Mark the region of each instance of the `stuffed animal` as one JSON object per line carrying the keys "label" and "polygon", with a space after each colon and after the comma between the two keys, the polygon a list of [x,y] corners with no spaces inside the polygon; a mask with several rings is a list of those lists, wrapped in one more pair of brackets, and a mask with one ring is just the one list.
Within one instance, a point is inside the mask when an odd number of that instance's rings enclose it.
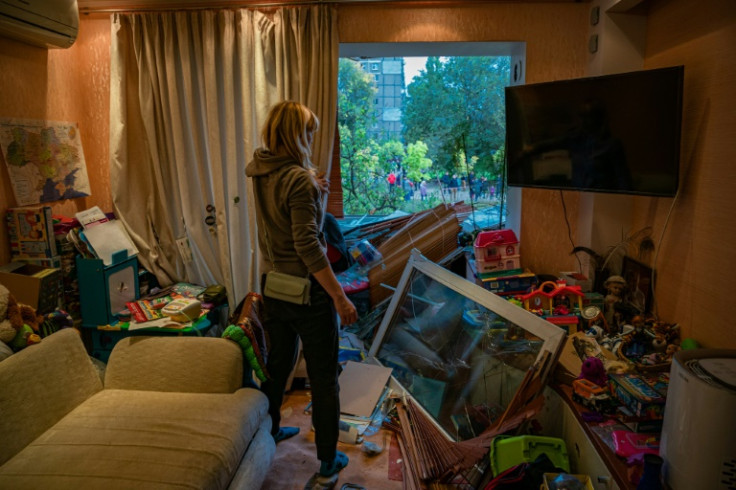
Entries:
{"label": "stuffed animal", "polygon": [[592,356],[583,361],[581,372],[577,379],[585,379],[601,387],[607,386],[608,382],[608,377],[602,360],[597,357]]}
{"label": "stuffed animal", "polygon": [[253,343],[247,334],[246,329],[238,325],[229,325],[223,332],[222,337],[233,341],[239,344],[243,351],[243,355],[250,366],[253,370],[260,381],[266,381],[267,375],[265,364],[262,363],[262,358],[256,350],[257,344]]}
{"label": "stuffed animal", "polygon": [[[0,304],[4,305],[5,313],[0,322],[0,338],[9,345],[17,352],[28,345],[40,342],[40,337],[38,334],[39,326],[43,321],[43,317],[36,314],[36,310],[31,306],[17,302],[15,298],[5,287],[0,285]],[[7,328],[6,320],[10,324],[10,329]]]}
{"label": "stuffed animal", "polygon": [[36,333],[33,330],[28,324],[24,324],[10,343],[10,347],[12,348],[15,353],[21,350],[30,345],[36,344],[41,341],[41,337]]}
{"label": "stuffed animal", "polygon": [[59,308],[47,314],[43,317],[43,321],[40,326],[40,334],[42,338],[64,328],[70,328],[74,326],[74,320],[67,312]]}
{"label": "stuffed animal", "polygon": [[38,333],[40,324],[44,322],[44,317],[37,314],[35,308],[25,304],[17,303],[19,314],[23,325],[27,325],[32,328],[34,332]]}
{"label": "stuffed animal", "polygon": [[0,283],[0,341],[9,344],[14,338],[17,332],[7,315],[9,302],[11,295],[8,289]]}

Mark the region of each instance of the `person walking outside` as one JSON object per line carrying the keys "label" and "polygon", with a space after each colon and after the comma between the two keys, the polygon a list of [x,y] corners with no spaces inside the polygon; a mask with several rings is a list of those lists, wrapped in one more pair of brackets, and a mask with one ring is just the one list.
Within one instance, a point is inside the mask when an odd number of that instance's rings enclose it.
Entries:
{"label": "person walking outside", "polygon": [[272,435],[277,443],[299,433],[298,427],[280,427],[280,411],[288,378],[297,360],[299,338],[302,343],[312,395],[312,421],[315,431],[315,443],[320,464],[319,473],[324,476],[332,476],[348,465],[348,456],[337,450],[339,432],[338,337],[337,314],[344,325],[357,321],[356,308],[347,297],[332,270],[326,255],[326,244],[321,232],[324,218],[321,195],[329,191],[329,181],[316,175],[311,159],[313,137],[319,126],[319,120],[311,110],[298,102],[284,101],[271,108],[262,131],[263,147],[256,150],[244,173],[253,180],[258,228],[259,249],[265,260],[265,271],[273,270],[299,277],[309,277],[311,282],[309,303],[302,305],[264,296],[264,326],[271,340],[267,368],[270,377],[260,387],[269,399],[269,413],[272,418]]}

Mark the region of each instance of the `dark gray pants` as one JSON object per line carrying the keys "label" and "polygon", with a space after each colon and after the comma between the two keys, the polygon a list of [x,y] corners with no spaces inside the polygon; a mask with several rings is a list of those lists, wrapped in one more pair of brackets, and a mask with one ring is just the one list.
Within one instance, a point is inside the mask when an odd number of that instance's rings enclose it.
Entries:
{"label": "dark gray pants", "polygon": [[312,421],[315,431],[315,440],[318,460],[331,461],[335,458],[339,429],[338,343],[337,317],[330,297],[318,283],[313,280],[311,290],[311,305],[299,305],[264,297],[264,327],[270,339],[270,348],[268,352],[267,367],[270,378],[260,386],[269,399],[269,412],[272,418],[272,434],[278,432],[280,425],[280,411],[288,378],[294,367],[298,354],[298,341],[300,337],[312,395]]}

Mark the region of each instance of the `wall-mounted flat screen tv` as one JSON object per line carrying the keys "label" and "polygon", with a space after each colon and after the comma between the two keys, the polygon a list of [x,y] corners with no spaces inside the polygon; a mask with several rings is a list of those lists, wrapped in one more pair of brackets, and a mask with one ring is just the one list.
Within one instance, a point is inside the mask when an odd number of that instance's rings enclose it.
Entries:
{"label": "wall-mounted flat screen tv", "polygon": [[509,186],[660,196],[674,196],[678,190],[684,67],[679,66],[612,75],[506,87],[506,131],[507,182]]}

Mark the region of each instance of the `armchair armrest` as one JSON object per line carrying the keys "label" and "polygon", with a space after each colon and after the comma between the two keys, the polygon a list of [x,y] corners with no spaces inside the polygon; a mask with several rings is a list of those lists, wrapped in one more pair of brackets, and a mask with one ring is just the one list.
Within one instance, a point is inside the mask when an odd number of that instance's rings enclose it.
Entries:
{"label": "armchair armrest", "polygon": [[115,345],[109,359],[105,373],[104,385],[106,389],[117,389],[174,392],[207,393],[231,393],[242,387],[243,371],[243,360],[241,348],[233,342],[222,338],[171,336],[133,336],[124,338]]}

